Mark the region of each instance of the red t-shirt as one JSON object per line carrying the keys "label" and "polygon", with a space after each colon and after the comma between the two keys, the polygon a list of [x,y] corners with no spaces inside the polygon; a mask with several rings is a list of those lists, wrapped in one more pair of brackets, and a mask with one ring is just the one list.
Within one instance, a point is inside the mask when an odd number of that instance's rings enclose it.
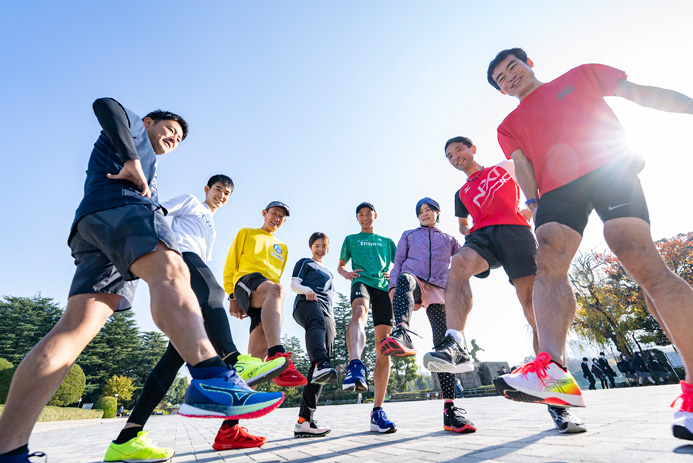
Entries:
{"label": "red t-shirt", "polygon": [[597,64],[588,64],[574,68],[551,82],[543,84],[523,99],[515,110],[509,114],[498,128],[498,140],[507,158],[519,148],[533,164],[539,190],[542,194],[564,185],[604,165],[614,159],[629,153],[624,130],[614,113],[604,100],[603,96],[613,96],[618,81],[628,78],[624,72],[608,66]]}
{"label": "red t-shirt", "polygon": [[519,213],[519,205],[520,191],[514,176],[514,164],[510,161],[503,161],[497,165],[485,168],[481,171],[472,175],[460,189],[460,198],[466,210],[462,212],[462,218],[470,214],[474,223],[470,233],[481,228],[493,225],[520,225],[529,226],[529,222]]}

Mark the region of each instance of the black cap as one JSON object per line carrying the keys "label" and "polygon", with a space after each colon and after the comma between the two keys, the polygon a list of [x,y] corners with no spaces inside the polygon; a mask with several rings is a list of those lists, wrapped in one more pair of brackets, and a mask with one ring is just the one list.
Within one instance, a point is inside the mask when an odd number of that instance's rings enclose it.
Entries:
{"label": "black cap", "polygon": [[266,206],[265,210],[268,210],[273,207],[279,207],[285,210],[287,218],[289,215],[290,217],[290,211],[289,206],[284,203],[280,201],[272,201]]}
{"label": "black cap", "polygon": [[356,213],[357,215],[361,208],[367,207],[370,208],[374,213],[375,211],[375,210],[374,206],[370,203],[366,202],[361,202],[356,208]]}

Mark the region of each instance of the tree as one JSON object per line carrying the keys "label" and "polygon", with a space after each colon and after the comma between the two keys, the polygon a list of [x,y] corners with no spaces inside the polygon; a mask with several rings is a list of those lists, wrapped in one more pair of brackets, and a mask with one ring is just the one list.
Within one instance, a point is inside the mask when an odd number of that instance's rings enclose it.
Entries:
{"label": "tree", "polygon": [[44,298],[39,295],[31,298],[24,297],[4,296],[0,302],[0,356],[15,365],[19,364],[24,357],[53,327],[62,316],[63,310],[50,298]]}
{"label": "tree", "polygon": [[184,376],[177,376],[172,385],[169,389],[164,399],[173,404],[178,404],[182,403],[185,393],[189,384],[188,378]]}
{"label": "tree", "polygon": [[118,396],[118,401],[122,403],[128,403],[132,398],[135,387],[134,387],[132,378],[118,375],[113,375],[107,382],[102,391],[104,396]]}
{"label": "tree", "polygon": [[406,392],[415,389],[415,381],[419,376],[415,356],[401,357],[392,356],[391,368],[388,389],[392,392]]}
{"label": "tree", "polygon": [[[641,350],[639,342],[667,345],[671,342],[654,317],[648,312],[646,300],[640,287],[630,278],[614,255],[609,253],[592,253],[575,257],[570,278],[578,304],[578,309],[572,330],[601,346],[605,346],[611,340],[621,352],[631,354],[636,347]],[[687,282],[693,285],[693,232],[660,240],[655,243],[668,268]]]}
{"label": "tree", "polygon": [[143,332],[139,336],[140,340],[136,362],[133,368],[133,378],[136,386],[142,386],[153,369],[166,351],[168,342],[163,333],[157,331]]}
{"label": "tree", "polygon": [[71,368],[68,374],[49,401],[47,405],[62,406],[70,405],[78,402],[84,391],[86,382],[85,375],[80,365],[74,364]]}

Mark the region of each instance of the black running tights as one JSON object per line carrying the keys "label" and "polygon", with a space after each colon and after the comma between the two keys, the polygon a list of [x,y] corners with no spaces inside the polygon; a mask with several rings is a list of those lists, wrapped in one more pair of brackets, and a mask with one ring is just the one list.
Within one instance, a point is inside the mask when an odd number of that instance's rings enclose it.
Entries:
{"label": "black running tights", "polygon": [[[446,324],[445,305],[441,304],[431,304],[425,309],[431,326],[434,344],[438,344],[445,336],[447,329]],[[455,395],[454,396],[455,375],[451,373],[436,373],[439,379],[444,399],[454,399]]]}

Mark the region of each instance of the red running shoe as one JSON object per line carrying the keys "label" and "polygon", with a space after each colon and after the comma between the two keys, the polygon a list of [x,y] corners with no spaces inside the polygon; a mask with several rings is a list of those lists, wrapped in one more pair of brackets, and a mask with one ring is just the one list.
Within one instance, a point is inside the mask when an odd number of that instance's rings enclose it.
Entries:
{"label": "red running shoe", "polygon": [[222,426],[217,433],[214,443],[212,447],[216,450],[226,450],[240,448],[253,448],[262,446],[266,441],[266,437],[256,436],[249,434],[247,428],[243,427],[239,425],[231,426],[227,424]]}
{"label": "red running shoe", "polygon": [[307,379],[300,373],[291,360],[292,356],[292,353],[278,353],[266,360],[270,361],[282,357],[287,358],[288,367],[278,376],[271,380],[280,387],[291,387],[304,386],[308,384]]}

